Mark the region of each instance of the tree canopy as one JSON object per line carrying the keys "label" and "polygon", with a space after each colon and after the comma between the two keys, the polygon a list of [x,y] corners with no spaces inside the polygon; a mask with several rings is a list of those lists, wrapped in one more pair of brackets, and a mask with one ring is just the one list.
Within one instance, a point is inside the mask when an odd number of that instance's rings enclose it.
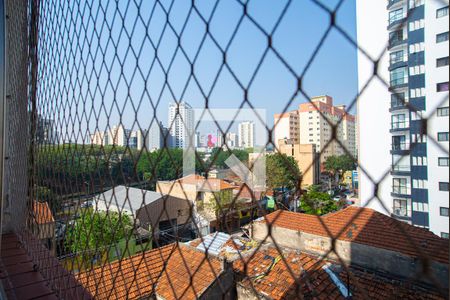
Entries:
{"label": "tree canopy", "polygon": [[132,232],[132,223],[131,219],[128,215],[110,211],[109,213],[101,212],[94,212],[93,209],[87,209],[82,213],[80,218],[76,220],[73,226],[68,229],[66,243],[70,250],[76,253],[88,251],[93,252],[100,252],[107,251],[109,246],[117,243],[124,238],[129,237]]}
{"label": "tree canopy", "polygon": [[311,186],[306,193],[301,196],[300,201],[300,209],[307,214],[320,215],[326,214],[337,210],[341,207],[342,203],[334,201],[328,193],[320,192],[318,186]]}
{"label": "tree canopy", "polygon": [[350,170],[354,170],[356,166],[355,167],[355,163],[352,158],[348,155],[342,155],[338,156],[329,156],[325,162],[324,165],[325,170],[329,171],[330,172],[334,175],[335,175],[337,183],[344,172]]}
{"label": "tree canopy", "polygon": [[266,175],[267,187],[271,189],[283,187],[290,188],[299,188],[302,176],[301,172],[294,158],[280,153],[274,153],[266,156]]}

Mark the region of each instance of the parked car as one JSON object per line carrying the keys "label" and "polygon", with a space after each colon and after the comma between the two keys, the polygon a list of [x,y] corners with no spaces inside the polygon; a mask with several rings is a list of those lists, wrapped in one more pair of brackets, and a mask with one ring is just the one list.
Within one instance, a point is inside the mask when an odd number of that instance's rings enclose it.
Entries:
{"label": "parked car", "polygon": [[93,206],[93,201],[91,200],[87,200],[89,201],[86,201],[79,206],[82,208],[87,208]]}

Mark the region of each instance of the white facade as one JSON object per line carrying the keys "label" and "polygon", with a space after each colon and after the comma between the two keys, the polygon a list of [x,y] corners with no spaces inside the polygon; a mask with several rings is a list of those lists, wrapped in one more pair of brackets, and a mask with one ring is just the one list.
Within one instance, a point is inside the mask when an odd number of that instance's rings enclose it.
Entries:
{"label": "white facade", "polygon": [[[372,58],[377,58],[384,52],[378,63],[377,74],[388,84],[389,89],[380,80],[374,79],[358,99],[359,158],[360,168],[359,188],[361,204],[375,209],[417,226],[428,228],[437,235],[448,236],[449,221],[448,214],[449,201],[448,186],[448,141],[437,141],[438,146],[428,136],[438,140],[438,133],[445,138],[449,131],[448,106],[448,54],[448,8],[438,11],[447,5],[439,1],[426,0],[403,0],[373,1],[357,0],[357,33],[358,45]],[[372,77],[374,68],[373,62],[362,53],[358,51],[358,75],[360,92]],[[375,186],[372,181],[379,182],[377,197],[374,198]],[[438,38],[436,35],[447,32],[447,41],[445,37]],[[427,127],[423,126],[422,118],[428,118]],[[427,135],[422,134],[423,127],[427,129]]]}
{"label": "white facade", "polygon": [[[169,131],[171,138],[171,146],[175,148],[183,148],[187,146],[187,139],[191,137],[189,137],[189,132],[194,133],[194,112],[192,108],[188,103],[184,102],[178,103],[171,103],[169,106],[169,112],[168,121]],[[193,140],[190,144],[194,145],[194,140],[195,136],[191,136],[192,140]]]}
{"label": "white facade", "polygon": [[240,148],[253,148],[255,145],[255,126],[254,122],[250,121],[245,121],[238,124],[238,144]]}
{"label": "white facade", "polygon": [[274,134],[274,138],[273,142],[278,149],[279,145],[279,140],[283,140],[285,139],[292,140],[295,144],[299,144],[299,120],[298,111],[287,112],[280,114],[274,114],[274,128],[273,130]]}

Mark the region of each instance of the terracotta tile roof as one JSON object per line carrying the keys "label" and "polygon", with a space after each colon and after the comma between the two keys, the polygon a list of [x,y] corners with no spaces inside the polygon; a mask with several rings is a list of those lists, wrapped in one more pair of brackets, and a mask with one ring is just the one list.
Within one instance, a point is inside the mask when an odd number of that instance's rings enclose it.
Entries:
{"label": "terracotta tile roof", "polygon": [[33,210],[36,224],[44,224],[51,223],[55,222],[53,215],[51,211],[47,202],[43,202],[33,201]]}
{"label": "terracotta tile roof", "polygon": [[[237,260],[233,263],[233,267],[238,276],[237,280],[240,280],[240,284],[249,290],[256,291],[261,295],[267,296],[271,299],[296,299],[300,298],[313,299],[345,299],[335,282],[324,269],[325,265],[336,277],[344,287],[349,289],[353,299],[444,299],[435,291],[427,288],[386,277],[382,275],[349,267],[350,277],[344,268],[339,265],[332,265],[316,257],[295,251],[279,250],[273,247],[259,251],[242,259]],[[276,258],[281,254],[284,258],[277,262],[270,268]],[[246,270],[243,264],[247,264]]]}
{"label": "terracotta tile roof", "polygon": [[125,259],[116,261],[106,265],[77,275],[79,282],[97,299],[138,299],[151,296],[156,293],[166,299],[195,299],[205,291],[215,280],[223,270],[222,263],[216,258],[209,258],[209,263],[205,261],[206,257],[204,253],[183,245],[172,244],[148,251]]}
{"label": "terracotta tile roof", "polygon": [[[419,248],[432,259],[443,263],[448,264],[449,243],[447,239],[440,238],[428,230],[416,227],[392,218],[369,208],[360,208],[351,206],[340,211],[320,217],[299,213],[278,210],[266,216],[267,221],[275,226],[318,235],[327,237],[330,235],[325,228],[326,227],[333,236],[340,240],[344,240],[399,252],[414,257],[420,257]],[[355,220],[351,221],[354,216],[359,213]],[[404,232],[409,236],[410,240],[405,236]],[[340,231],[345,228],[342,233]]]}
{"label": "terracotta tile roof", "polygon": [[181,184],[189,184],[196,185],[197,189],[209,191],[217,191],[234,188],[235,186],[221,179],[214,178],[210,178],[206,179],[206,178],[200,175],[194,174],[192,174],[176,180],[176,182],[180,183]]}
{"label": "terracotta tile roof", "polygon": [[[344,299],[336,286],[322,267],[325,263],[303,253],[289,252],[282,251],[281,253],[285,260],[280,259],[280,254],[276,248],[268,248],[270,249],[260,250],[253,255],[238,260],[233,263],[233,267],[243,280],[239,283],[250,290],[255,289],[259,295],[263,295],[271,299],[298,299],[304,297],[319,297],[316,299]],[[270,268],[276,258],[280,260]],[[247,265],[246,270],[244,265]]]}

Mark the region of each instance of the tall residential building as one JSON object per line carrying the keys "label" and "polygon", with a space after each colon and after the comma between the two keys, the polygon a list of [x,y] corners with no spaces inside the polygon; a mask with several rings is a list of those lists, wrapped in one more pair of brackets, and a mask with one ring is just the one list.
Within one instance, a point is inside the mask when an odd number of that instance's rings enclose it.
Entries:
{"label": "tall residential building", "polygon": [[194,140],[195,136],[194,131],[194,111],[188,103],[184,102],[177,103],[169,103],[169,110],[168,121],[169,131],[171,138],[171,146],[175,148],[183,148],[188,145],[187,140],[188,138],[192,138],[192,142],[189,144],[194,145]]}
{"label": "tall residential building", "polygon": [[245,121],[238,124],[238,146],[241,148],[253,148],[255,145],[255,126],[254,122],[250,121]]}
{"label": "tall residential building", "polygon": [[[417,226],[428,228],[436,234],[448,238],[449,226],[449,160],[448,156],[449,114],[448,88],[449,84],[449,28],[448,5],[440,1],[408,0],[373,1],[357,0],[357,37],[359,46],[371,57],[378,58],[380,54],[386,51],[377,64],[377,74],[389,84],[388,88],[378,80],[373,80],[358,99],[359,155],[360,165],[364,167],[364,172],[360,171],[360,199],[362,204]],[[374,64],[363,53],[358,52],[358,74],[360,91],[373,75]],[[378,198],[374,198],[375,186],[372,180],[379,183],[376,190]],[[422,118],[427,118],[426,126]],[[432,137],[436,142],[432,141],[427,137]]]}
{"label": "tall residential building", "polygon": [[[320,159],[321,163],[325,162],[328,157],[334,155],[342,155],[347,153],[356,158],[356,135],[355,116],[347,113],[344,105],[334,106],[332,97],[326,95],[311,98],[311,102],[303,103],[299,105],[299,144],[315,144],[318,152],[320,152]],[[337,124],[340,122],[336,130],[337,138],[344,148],[335,140],[329,142],[332,138],[332,125]]]}
{"label": "tall residential building", "polygon": [[[169,146],[168,142],[170,137],[168,133],[168,129],[163,126],[162,122],[159,123],[155,121],[151,125],[147,133],[147,148],[149,151],[153,151],[164,148],[166,146]],[[166,140],[166,145],[165,145],[164,141]]]}
{"label": "tall residential building", "polygon": [[288,112],[274,115],[274,143],[277,148],[281,145],[278,144],[280,140],[288,139],[292,141],[294,144],[298,144],[300,136],[299,129],[300,131],[299,122],[299,114],[298,109],[294,111]]}

